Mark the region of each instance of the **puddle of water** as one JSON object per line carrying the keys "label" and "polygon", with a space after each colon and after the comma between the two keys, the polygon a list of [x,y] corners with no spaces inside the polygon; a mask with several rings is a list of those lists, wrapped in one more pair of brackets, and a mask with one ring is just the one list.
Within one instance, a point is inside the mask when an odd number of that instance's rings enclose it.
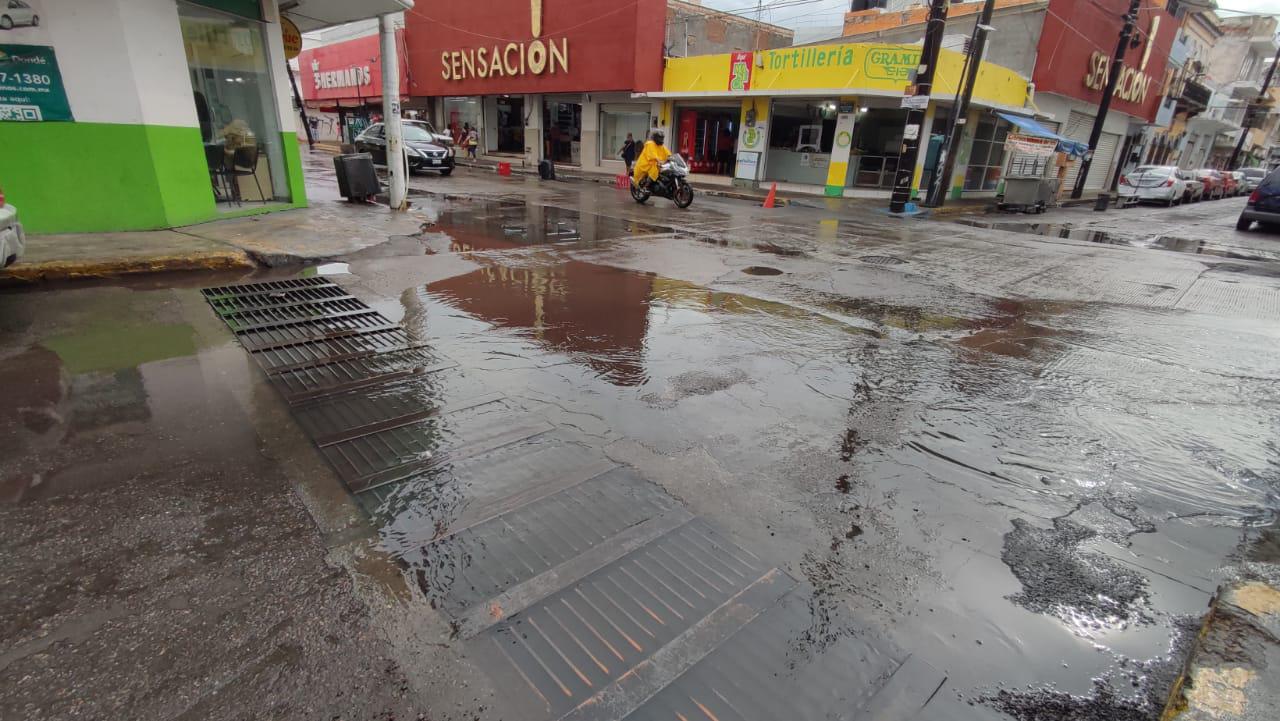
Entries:
{"label": "puddle of water", "polygon": [[1203,240],[1196,240],[1164,235],[1140,237],[1111,232],[1079,228],[1064,224],[990,221],[975,219],[958,219],[952,222],[973,227],[1005,231],[1038,236],[1078,240],[1093,243],[1164,250],[1182,253],[1208,255],[1235,259],[1264,261],[1273,259],[1259,255],[1221,247]]}
{"label": "puddle of water", "polygon": [[445,210],[427,231],[445,234],[449,240],[446,250],[453,252],[512,249],[534,245],[596,241],[665,232],[667,228],[591,213],[581,213],[575,210],[531,203],[477,201]]}

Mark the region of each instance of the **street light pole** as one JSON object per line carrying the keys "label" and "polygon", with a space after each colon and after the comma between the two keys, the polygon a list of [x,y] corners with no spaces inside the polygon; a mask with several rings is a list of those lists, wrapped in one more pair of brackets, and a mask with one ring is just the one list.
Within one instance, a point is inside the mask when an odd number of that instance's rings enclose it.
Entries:
{"label": "street light pole", "polygon": [[379,17],[382,76],[383,114],[385,136],[386,159],[389,177],[389,205],[394,210],[405,210],[407,197],[407,161],[403,138],[399,90],[399,64],[393,16],[386,14]]}
{"label": "street light pole", "polygon": [[955,167],[955,158],[960,144],[962,140],[969,108],[993,15],[995,0],[986,0],[980,15],[976,22],[966,61],[962,92],[952,110],[948,141],[943,151],[943,167],[935,175],[926,199],[926,205],[930,207],[941,207],[945,202],[946,195],[949,190]]}
{"label": "street light pole", "polygon": [[[1250,106],[1246,106],[1245,118],[1238,141],[1234,149],[1227,166],[1228,169],[1236,169],[1239,156],[1249,132],[1253,126],[1253,120],[1256,115],[1256,109],[1252,114]],[[1280,49],[1278,49],[1264,81],[1261,91],[1252,105],[1256,107],[1264,103],[1276,69],[1276,65],[1280,62]]]}
{"label": "street light pole", "polygon": [[[889,207],[891,213],[902,213],[911,198],[916,162],[918,158],[921,132],[927,108],[927,103],[925,108],[909,108],[904,128],[904,136]],[[945,29],[949,0],[932,0],[925,31],[923,46],[915,80],[916,92],[914,97],[923,97],[927,100],[931,95],[932,83]],[[910,137],[912,128],[914,128],[914,137]]]}
{"label": "street light pole", "polygon": [[1124,20],[1116,50],[1110,65],[1108,79],[1088,143],[1088,151],[1081,164],[1071,196],[1074,200],[1081,198],[1092,162],[1119,78],[1123,69],[1123,60],[1129,45],[1137,20],[1141,0],[1132,0]]}

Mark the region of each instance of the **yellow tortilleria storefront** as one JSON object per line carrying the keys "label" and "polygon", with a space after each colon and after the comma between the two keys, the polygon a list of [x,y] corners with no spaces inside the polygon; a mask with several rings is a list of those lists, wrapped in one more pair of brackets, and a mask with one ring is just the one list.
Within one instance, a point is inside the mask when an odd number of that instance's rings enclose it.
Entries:
{"label": "yellow tortilleria storefront", "polygon": [[[672,147],[689,159],[695,173],[724,176],[740,186],[776,182],[835,196],[884,194],[892,187],[904,136],[918,135],[922,147],[915,172],[915,187],[928,187],[951,123],[966,125],[965,141],[960,146],[951,195],[995,193],[1004,169],[1004,141],[1010,126],[994,112],[1031,116],[1028,81],[1010,69],[984,62],[979,66],[970,110],[965,118],[950,118],[964,70],[965,55],[949,50],[941,51],[931,97],[905,95],[919,66],[921,46],[847,43],[667,59],[662,91],[646,95],[662,101],[661,124],[671,127]],[[911,102],[926,110],[922,126],[906,126],[907,108]]]}

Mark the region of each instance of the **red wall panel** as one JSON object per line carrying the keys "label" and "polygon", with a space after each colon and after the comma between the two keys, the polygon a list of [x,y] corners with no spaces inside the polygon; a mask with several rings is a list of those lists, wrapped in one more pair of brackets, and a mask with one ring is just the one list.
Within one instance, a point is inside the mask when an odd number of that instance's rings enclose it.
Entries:
{"label": "red wall panel", "polygon": [[[1113,56],[1129,0],[1051,0],[1042,30],[1033,80],[1038,92],[1051,92],[1098,104],[1103,92],[1086,86],[1086,78],[1092,69],[1091,56],[1097,52],[1108,58]],[[1141,74],[1148,77],[1145,99],[1137,102],[1114,97],[1111,109],[1153,121],[1158,110],[1169,52],[1177,32],[1177,20],[1162,8],[1155,7],[1149,0],[1140,6],[1137,29],[1140,45],[1128,49],[1124,65],[1138,70],[1150,41],[1150,52]],[[1158,26],[1154,35],[1150,33],[1153,21],[1158,18]]]}
{"label": "red wall panel", "polygon": [[[602,91],[653,91],[661,88],[666,4],[663,0],[468,0],[461,2],[421,3],[406,14],[410,76],[409,93],[414,96],[468,95]],[[529,52],[535,40],[534,25],[537,6],[541,5],[540,30],[536,37],[545,46],[567,47],[567,71],[558,64],[539,75],[529,71]],[[452,54],[455,50],[470,56],[470,66],[461,80],[453,77],[461,67]],[[494,51],[505,61],[495,74],[479,72],[482,47],[485,67],[492,68]],[[510,73],[502,68],[520,68],[523,59],[525,73]]]}
{"label": "red wall panel", "polygon": [[[382,80],[379,36],[373,35],[303,51],[298,57],[299,69],[298,79],[300,93],[305,100],[369,99],[382,97]],[[324,87],[325,77],[317,77],[324,73],[343,72],[352,69],[360,70],[369,67],[369,82],[331,87]],[[406,65],[402,56],[401,61],[400,95],[408,95],[408,82],[405,71]],[[397,40],[402,52],[405,46],[403,31],[397,31]],[[337,79],[330,74],[330,80]]]}

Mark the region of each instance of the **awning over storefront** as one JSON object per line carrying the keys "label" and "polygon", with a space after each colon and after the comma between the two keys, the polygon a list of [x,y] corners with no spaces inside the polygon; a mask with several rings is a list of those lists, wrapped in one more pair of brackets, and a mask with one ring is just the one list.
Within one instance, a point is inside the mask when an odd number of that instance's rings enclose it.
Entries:
{"label": "awning over storefront", "polygon": [[280,0],[279,10],[293,20],[301,32],[308,32],[346,23],[409,10],[414,7],[414,0]]}
{"label": "awning over storefront", "polygon": [[1054,139],[1058,141],[1057,151],[1069,153],[1074,156],[1083,156],[1088,150],[1087,144],[1062,136],[1038,123],[1032,119],[998,111],[998,116],[1014,125],[1027,134],[1038,137]]}

